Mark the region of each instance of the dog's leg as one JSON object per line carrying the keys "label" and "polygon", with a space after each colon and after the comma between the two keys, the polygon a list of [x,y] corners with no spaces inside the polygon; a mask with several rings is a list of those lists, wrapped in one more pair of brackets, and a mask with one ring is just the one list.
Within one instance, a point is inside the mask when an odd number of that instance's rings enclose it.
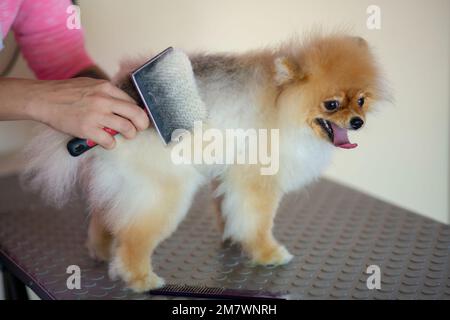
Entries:
{"label": "dog's leg", "polygon": [[[225,221],[222,214],[221,209],[222,204],[223,200],[223,196],[217,196],[213,198],[213,209],[216,215],[217,226],[219,230],[219,231],[222,235],[224,233],[225,225]],[[217,189],[220,184],[219,180],[216,179],[211,182],[211,188],[213,193],[217,192]]]}
{"label": "dog's leg", "polygon": [[166,178],[164,184],[162,182],[158,191],[158,199],[151,204],[146,210],[133,214],[132,219],[127,223],[119,227],[114,231],[115,235],[115,242],[114,257],[110,265],[110,275],[113,279],[119,277],[123,279],[131,289],[137,292],[143,292],[154,288],[161,287],[164,283],[163,279],[156,275],[153,270],[151,264],[151,255],[160,242],[169,236],[176,228],[178,224],[184,216],[189,207],[193,193],[193,187],[180,180],[174,181],[170,181]]}
{"label": "dog's leg", "polygon": [[104,222],[104,218],[101,210],[96,209],[91,212],[89,225],[88,230],[88,236],[86,244],[90,256],[94,259],[101,261],[109,261],[111,254],[111,247],[113,238],[111,233]]}
{"label": "dog's leg", "polygon": [[164,285],[164,281],[153,272],[151,264],[151,256],[153,251],[168,232],[170,225],[170,219],[163,217],[163,213],[171,214],[165,211],[165,206],[159,208],[152,208],[147,214],[140,217],[130,224],[119,230],[116,239],[116,245],[114,257],[111,263],[109,272],[112,279],[121,278],[127,283],[127,286],[137,292],[141,292]]}
{"label": "dog's leg", "polygon": [[273,222],[279,202],[281,197],[281,193],[273,176],[262,176],[254,170],[247,167],[236,167],[230,168],[230,171],[223,181],[225,191],[221,208],[226,222],[225,227],[224,237],[241,243],[244,249],[251,257],[254,263],[266,265],[270,264],[277,265],[288,263],[293,257],[284,246],[280,245],[274,237],[272,233]]}

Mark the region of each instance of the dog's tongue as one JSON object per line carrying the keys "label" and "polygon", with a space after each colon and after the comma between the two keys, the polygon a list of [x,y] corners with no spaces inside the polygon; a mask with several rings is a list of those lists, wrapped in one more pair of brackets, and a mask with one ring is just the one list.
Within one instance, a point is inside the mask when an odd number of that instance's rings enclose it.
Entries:
{"label": "dog's tongue", "polygon": [[349,141],[347,133],[347,129],[343,128],[340,127],[331,122],[331,124],[333,131],[333,142],[335,146],[346,149],[351,149],[357,147],[357,144],[351,143]]}

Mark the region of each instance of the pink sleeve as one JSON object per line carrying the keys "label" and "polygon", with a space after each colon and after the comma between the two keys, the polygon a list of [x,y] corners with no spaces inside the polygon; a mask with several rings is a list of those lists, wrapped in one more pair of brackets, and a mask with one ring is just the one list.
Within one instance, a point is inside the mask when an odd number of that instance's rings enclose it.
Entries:
{"label": "pink sleeve", "polygon": [[20,9],[13,25],[14,32],[22,52],[30,67],[39,79],[50,80],[66,79],[75,75],[80,71],[95,64],[85,50],[83,30],[79,29],[69,29],[67,26],[67,19],[71,15],[65,11],[72,3],[68,0],[24,0],[21,5]]}

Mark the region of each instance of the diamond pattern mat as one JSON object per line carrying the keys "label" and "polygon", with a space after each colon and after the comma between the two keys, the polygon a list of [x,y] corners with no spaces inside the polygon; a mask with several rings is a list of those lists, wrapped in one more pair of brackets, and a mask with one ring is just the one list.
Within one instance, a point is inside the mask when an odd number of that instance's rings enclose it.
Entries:
{"label": "diamond pattern mat", "polygon": [[[321,180],[302,191],[286,196],[281,205],[275,224],[275,235],[296,256],[289,265],[274,267],[252,266],[237,245],[221,242],[209,194],[206,188],[199,192],[187,217],[175,233],[158,247],[153,262],[156,272],[171,284],[189,285],[282,292],[288,292],[291,299],[450,299],[450,227],[433,221],[327,180]],[[0,178],[0,258],[3,264],[17,275],[43,299],[164,299],[169,297],[135,293],[125,288],[122,282],[110,280],[107,275],[107,265],[90,260],[84,245],[88,220],[83,204],[75,202],[61,210],[45,206],[36,195],[21,191],[16,176]],[[65,272],[69,265],[78,265],[81,269],[81,289],[68,290],[66,283],[69,274]],[[367,268],[370,264],[379,266],[381,273],[381,288],[369,290],[367,286]]]}

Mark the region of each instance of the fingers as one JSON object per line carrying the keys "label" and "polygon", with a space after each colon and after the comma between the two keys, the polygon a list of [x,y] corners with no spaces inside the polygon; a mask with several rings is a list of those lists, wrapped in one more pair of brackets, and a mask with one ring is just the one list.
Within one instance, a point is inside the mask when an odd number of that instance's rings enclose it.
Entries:
{"label": "fingers", "polygon": [[115,145],[115,139],[102,128],[110,128],[120,133],[127,139],[132,139],[137,135],[137,131],[142,131],[148,128],[149,124],[149,120],[147,115],[144,110],[137,106],[135,101],[130,96],[110,82],[106,81],[96,82],[91,88],[93,90],[91,94],[83,96],[86,98],[80,103],[83,108],[84,129],[80,128],[90,139],[107,149],[112,149]]}
{"label": "fingers", "polygon": [[149,125],[149,120],[147,115],[143,109],[136,105],[136,101],[135,101],[125,92],[114,85],[110,82],[106,81],[101,81],[97,86],[98,93],[109,98],[108,107],[112,112],[118,115],[131,121],[137,130],[141,131],[146,129]]}
{"label": "fingers", "polygon": [[112,97],[121,100],[126,101],[133,104],[136,104],[136,101],[132,98],[125,92],[109,82],[106,82],[103,86],[103,91]]}
{"label": "fingers", "polygon": [[142,131],[148,128],[149,124],[149,119],[145,111],[141,108],[134,104],[123,102],[119,103],[113,103],[111,106],[112,111],[116,114],[131,121],[134,126],[135,126],[137,130]]}
{"label": "fingers", "polygon": [[137,132],[137,131],[134,125],[128,120],[121,117],[117,115],[112,115],[107,116],[103,119],[102,124],[105,127],[110,128],[116,131],[121,133],[125,138],[130,139],[134,138],[136,136]]}
{"label": "fingers", "polygon": [[102,129],[100,128],[94,128],[93,130],[92,128],[92,133],[89,138],[106,149],[112,149],[114,148],[116,143],[114,137],[113,137]]}

